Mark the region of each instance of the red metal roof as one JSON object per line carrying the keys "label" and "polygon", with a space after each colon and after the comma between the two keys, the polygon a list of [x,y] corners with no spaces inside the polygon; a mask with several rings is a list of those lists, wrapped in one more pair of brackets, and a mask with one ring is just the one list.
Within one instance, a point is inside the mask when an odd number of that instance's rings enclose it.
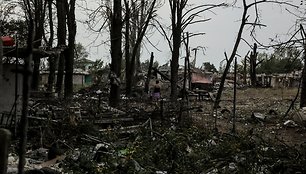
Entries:
{"label": "red metal roof", "polygon": [[2,36],[1,39],[3,42],[3,46],[14,46],[15,45],[14,38],[13,38],[9,36]]}
{"label": "red metal roof", "polygon": [[191,77],[191,83],[197,83],[208,84],[212,84],[212,81],[203,75],[201,74],[197,74],[193,73]]}

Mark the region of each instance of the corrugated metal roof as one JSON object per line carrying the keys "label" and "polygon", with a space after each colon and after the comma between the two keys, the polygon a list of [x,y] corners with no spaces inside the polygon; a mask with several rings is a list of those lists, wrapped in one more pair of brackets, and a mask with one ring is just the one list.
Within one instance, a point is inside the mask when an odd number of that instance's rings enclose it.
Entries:
{"label": "corrugated metal roof", "polygon": [[212,80],[208,78],[207,79],[204,75],[200,74],[197,74],[193,73],[191,77],[191,83],[197,83],[208,84],[212,84]]}

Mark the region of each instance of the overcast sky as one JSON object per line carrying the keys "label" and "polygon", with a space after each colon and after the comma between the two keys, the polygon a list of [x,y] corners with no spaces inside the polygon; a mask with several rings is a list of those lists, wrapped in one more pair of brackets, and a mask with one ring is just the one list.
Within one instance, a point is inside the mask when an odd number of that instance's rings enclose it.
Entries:
{"label": "overcast sky", "polygon": [[[241,10],[242,1],[238,0],[237,4],[237,8],[218,8],[211,11],[213,12],[206,12],[201,16],[204,18],[211,18],[211,20],[207,22],[193,25],[187,28],[184,32],[203,32],[207,34],[195,37],[190,40],[190,45],[191,49],[198,46],[205,47],[204,53],[199,50],[197,54],[196,66],[201,66],[203,62],[212,62],[218,69],[221,62],[224,58],[224,52],[230,55],[234,44],[241,21],[242,9]],[[263,3],[258,6],[261,23],[268,26],[256,30],[256,39],[265,44],[270,44],[270,38],[275,38],[276,35],[283,39],[288,38],[288,33],[292,33],[296,17],[288,12],[285,8],[289,8],[292,12],[294,10],[287,6],[280,6],[275,4]],[[148,44],[142,49],[141,60],[143,61],[150,58],[150,52],[154,52],[155,58],[161,65],[167,63],[171,57],[169,47],[164,39],[158,32],[151,31],[150,40],[159,50],[156,49]],[[82,24],[78,24],[78,32],[76,40],[84,45],[90,53],[90,59],[94,60],[102,58],[105,62],[110,63],[110,57],[109,46],[103,45],[97,47],[90,43],[94,40],[95,35],[90,34]],[[170,24],[170,13],[168,3],[158,10],[158,14],[161,19],[163,24],[168,25]],[[238,52],[243,58],[250,48],[246,43],[242,42],[241,42]],[[255,42],[249,37],[250,31],[249,26],[246,26],[243,37],[251,44]],[[105,41],[107,37],[99,37],[95,44],[98,44]],[[207,3],[212,2],[216,4],[223,2],[225,2],[220,0],[208,0],[204,2]],[[254,19],[254,10],[249,10],[250,22]],[[200,0],[189,0],[189,4],[199,4]],[[301,2],[301,0],[293,0],[290,2],[298,6]],[[80,14],[78,14],[79,19],[85,19],[85,17]],[[182,47],[182,58],[185,54],[184,47]],[[191,52],[192,60],[194,57],[194,52]],[[253,0],[248,0],[248,2],[253,2]],[[104,36],[108,35],[106,32]],[[232,1],[226,1],[229,3]]]}

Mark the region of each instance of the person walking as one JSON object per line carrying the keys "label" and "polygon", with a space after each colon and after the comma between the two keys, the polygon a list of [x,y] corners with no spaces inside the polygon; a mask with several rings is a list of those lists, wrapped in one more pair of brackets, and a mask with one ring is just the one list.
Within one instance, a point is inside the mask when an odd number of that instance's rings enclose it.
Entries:
{"label": "person walking", "polygon": [[155,85],[153,87],[152,99],[155,100],[159,100],[161,96],[161,87],[159,81],[160,80],[156,80]]}

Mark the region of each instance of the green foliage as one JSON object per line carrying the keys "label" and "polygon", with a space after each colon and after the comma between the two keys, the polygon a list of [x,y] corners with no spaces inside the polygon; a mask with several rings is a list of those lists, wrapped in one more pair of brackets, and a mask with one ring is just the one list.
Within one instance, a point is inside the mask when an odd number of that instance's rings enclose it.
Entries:
{"label": "green foliage", "polygon": [[80,60],[88,58],[89,54],[86,50],[86,49],[81,43],[77,43],[76,45],[75,43],[75,60]]}
{"label": "green foliage", "polygon": [[262,53],[258,55],[258,60],[264,59],[263,60],[263,61],[258,67],[257,72],[260,73],[272,74],[273,73],[289,73],[293,71],[300,70],[301,70],[303,66],[302,61],[300,58],[300,51],[295,48],[280,48],[275,50],[273,54],[269,55],[265,54],[267,53]]}
{"label": "green foliage", "polygon": [[92,63],[93,62],[87,59],[89,55],[89,54],[86,50],[84,46],[80,43],[76,43],[78,44],[75,44],[75,49],[74,62],[75,60],[74,64],[74,68],[77,68],[85,70],[87,65]]}
{"label": "green foliage", "polygon": [[210,62],[204,62],[202,66],[202,67],[205,71],[212,72],[217,72],[217,70],[214,65],[215,64],[211,64]]}
{"label": "green foliage", "polygon": [[106,79],[102,79],[107,76],[104,76],[109,73],[110,68],[109,66],[105,66],[103,60],[101,59],[97,59],[92,65],[89,72],[92,74],[95,80],[95,83],[99,83],[98,84],[104,81],[104,83]]}

